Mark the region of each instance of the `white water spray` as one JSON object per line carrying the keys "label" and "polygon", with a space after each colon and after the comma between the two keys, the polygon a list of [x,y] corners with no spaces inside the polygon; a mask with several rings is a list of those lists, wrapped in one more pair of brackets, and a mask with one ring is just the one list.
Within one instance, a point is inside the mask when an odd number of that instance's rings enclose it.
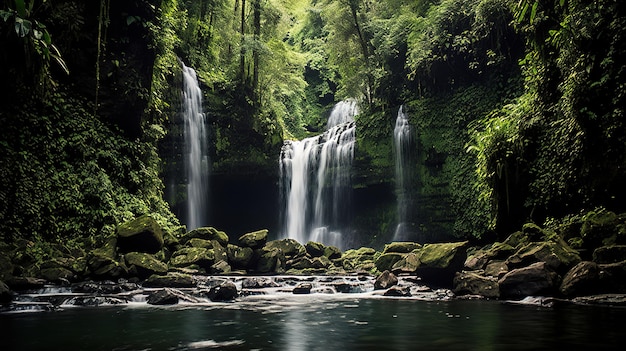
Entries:
{"label": "white water spray", "polygon": [[407,223],[409,207],[409,198],[408,189],[410,177],[410,168],[408,164],[410,161],[410,150],[412,139],[411,132],[411,128],[409,124],[408,117],[403,110],[403,106],[400,106],[398,112],[394,130],[394,134],[393,138],[394,142],[395,169],[396,185],[397,207],[397,224],[393,239],[393,241],[404,241],[408,240],[410,235]]}
{"label": "white water spray", "polygon": [[332,111],[327,124],[327,131],[320,135],[299,141],[287,141],[282,148],[280,158],[281,189],[283,216],[283,236],[292,238],[302,243],[314,241],[339,247],[343,246],[342,232],[342,223],[346,221],[347,211],[349,207],[351,187],[351,168],[354,155],[355,129],[354,117],[359,111],[355,100],[347,100],[337,104]]}
{"label": "white water spray", "polygon": [[196,72],[182,63],[183,79],[183,103],[184,137],[187,156],[185,160],[185,164],[187,179],[187,230],[192,230],[199,227],[207,225],[209,164],[208,145],[205,115],[202,111],[202,93],[198,83]]}

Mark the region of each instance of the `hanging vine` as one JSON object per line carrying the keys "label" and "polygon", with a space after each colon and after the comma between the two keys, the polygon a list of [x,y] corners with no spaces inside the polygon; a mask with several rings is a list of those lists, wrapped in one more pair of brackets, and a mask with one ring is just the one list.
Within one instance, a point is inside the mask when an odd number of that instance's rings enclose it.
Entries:
{"label": "hanging vine", "polygon": [[98,30],[97,47],[96,70],[95,104],[94,105],[94,116],[97,116],[97,114],[99,103],[100,74],[100,63],[102,54],[106,48],[106,42],[107,32],[109,21],[110,0],[100,0],[100,9],[98,19]]}

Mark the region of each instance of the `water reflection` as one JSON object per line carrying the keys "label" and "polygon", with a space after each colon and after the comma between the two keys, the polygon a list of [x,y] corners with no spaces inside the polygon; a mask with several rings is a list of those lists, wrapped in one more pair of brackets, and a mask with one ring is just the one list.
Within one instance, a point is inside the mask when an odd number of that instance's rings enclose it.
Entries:
{"label": "water reflection", "polygon": [[285,297],[266,304],[240,303],[205,306],[189,306],[130,308],[117,307],[84,309],[72,309],[51,313],[0,314],[0,327],[3,337],[3,350],[83,349],[96,350],[206,350],[214,349],[233,350],[430,350],[434,349],[457,350],[524,350],[559,349],[569,346],[579,349],[616,349],[621,342],[626,309],[576,306],[559,306],[548,308],[510,305],[499,302],[469,301],[428,302],[412,300],[375,298],[369,299],[333,298],[320,294],[303,297]]}

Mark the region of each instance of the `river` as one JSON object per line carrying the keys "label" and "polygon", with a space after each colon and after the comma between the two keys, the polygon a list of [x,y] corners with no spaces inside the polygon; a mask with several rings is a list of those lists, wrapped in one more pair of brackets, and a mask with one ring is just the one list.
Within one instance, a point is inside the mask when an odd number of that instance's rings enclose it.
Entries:
{"label": "river", "polygon": [[568,348],[602,350],[617,349],[622,342],[626,308],[572,305],[571,304],[548,307],[513,304],[501,301],[470,300],[428,301],[400,298],[374,297],[362,298],[348,294],[315,294],[305,295],[248,296],[231,303],[181,304],[170,306],[153,306],[142,303],[94,307],[70,307],[51,312],[17,312],[0,314],[1,345],[3,350],[292,350],[557,350]]}

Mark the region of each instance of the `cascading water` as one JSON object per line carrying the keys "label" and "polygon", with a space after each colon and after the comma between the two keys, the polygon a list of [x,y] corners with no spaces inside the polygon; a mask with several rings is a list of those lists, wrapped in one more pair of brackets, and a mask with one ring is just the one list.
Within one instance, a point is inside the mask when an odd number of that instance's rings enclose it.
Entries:
{"label": "cascading water", "polygon": [[341,228],[346,219],[349,207],[351,188],[351,168],[354,155],[355,129],[354,117],[359,111],[355,100],[346,100],[335,105],[327,124],[327,131],[320,135],[299,141],[286,141],[282,149],[280,159],[281,193],[281,205],[283,213],[283,236],[294,239],[302,243],[313,241],[342,248],[343,244]]}
{"label": "cascading water", "polygon": [[395,168],[397,204],[397,224],[393,239],[393,241],[404,241],[408,240],[410,235],[407,223],[409,207],[410,203],[408,186],[410,178],[408,166],[409,162],[411,142],[411,128],[409,124],[408,117],[403,110],[403,106],[400,106],[398,112],[394,130],[394,134],[393,138],[394,144]]}
{"label": "cascading water", "polygon": [[208,151],[208,144],[205,115],[202,111],[202,95],[195,71],[182,63],[183,79],[183,101],[182,108],[184,123],[184,135],[186,155],[185,164],[187,179],[187,230],[192,230],[199,227],[207,225],[208,201],[209,160]]}

